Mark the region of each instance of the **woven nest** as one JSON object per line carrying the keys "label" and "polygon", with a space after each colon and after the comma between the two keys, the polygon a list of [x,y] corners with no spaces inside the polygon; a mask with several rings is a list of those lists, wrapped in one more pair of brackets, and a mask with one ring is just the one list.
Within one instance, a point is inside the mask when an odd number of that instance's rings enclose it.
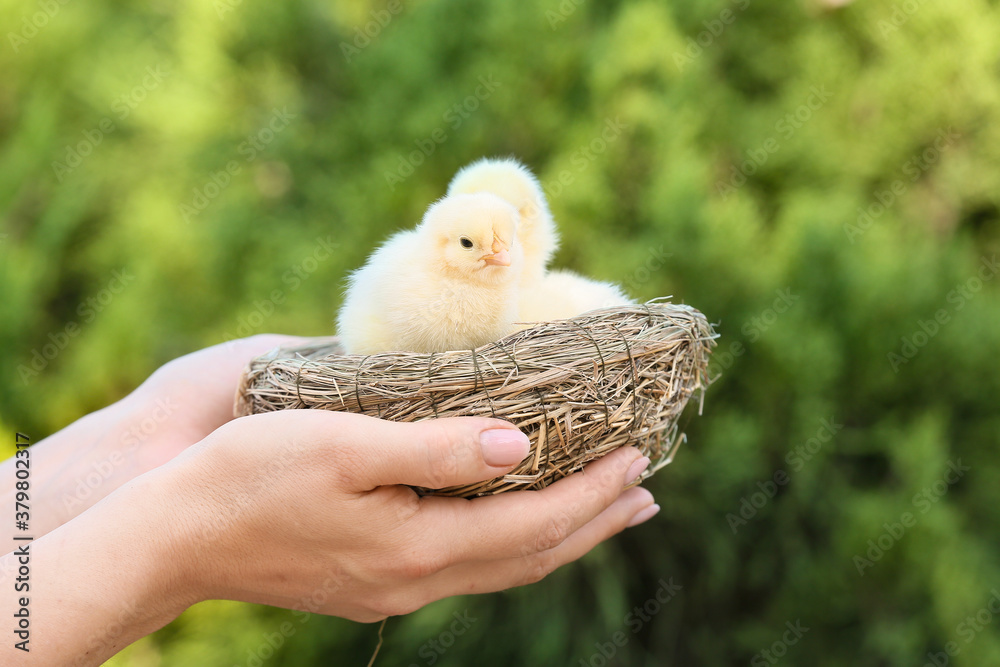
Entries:
{"label": "woven nest", "polygon": [[420,493],[470,497],[520,489],[538,489],[581,469],[587,463],[621,446],[634,445],[652,460],[643,480],[670,462],[684,437],[677,423],[691,395],[708,385],[707,364],[716,336],[703,314],[688,306],[656,301],[641,305],[599,309],[572,319],[541,323],[476,349],[429,354],[399,352],[366,356],[341,354],[335,338],[277,350],[253,360],[245,371],[237,397],[236,416],[286,409],[311,408],[353,412],[398,421],[415,421],[437,417],[474,415],[508,419],[531,439],[531,454],[508,475],[476,484],[442,489],[418,489]]}

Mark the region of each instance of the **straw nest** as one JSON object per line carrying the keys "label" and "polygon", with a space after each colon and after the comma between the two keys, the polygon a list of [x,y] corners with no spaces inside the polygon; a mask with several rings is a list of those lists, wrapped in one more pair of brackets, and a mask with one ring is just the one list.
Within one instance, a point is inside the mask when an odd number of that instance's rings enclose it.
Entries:
{"label": "straw nest", "polygon": [[646,304],[596,310],[572,319],[541,323],[476,349],[429,354],[399,352],[366,356],[341,354],[335,338],[319,339],[308,345],[278,349],[253,360],[245,371],[237,397],[236,416],[284,409],[311,408],[354,412],[397,421],[416,421],[429,418],[468,415],[497,417],[516,424],[531,440],[531,454],[508,475],[476,484],[442,489],[418,489],[420,493],[469,497],[520,489],[537,489],[581,469],[587,463],[621,446],[634,445],[653,461],[643,479],[670,463],[684,437],[677,424],[688,398],[708,385],[707,364],[716,336],[703,314],[690,307],[657,300]]}

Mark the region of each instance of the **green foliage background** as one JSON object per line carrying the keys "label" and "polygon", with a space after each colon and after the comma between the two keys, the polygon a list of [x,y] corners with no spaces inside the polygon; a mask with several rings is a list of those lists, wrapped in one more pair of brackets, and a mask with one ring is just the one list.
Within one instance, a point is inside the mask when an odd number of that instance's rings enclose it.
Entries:
{"label": "green foliage background", "polygon": [[[703,310],[723,334],[714,367],[719,374],[676,462],[649,483],[664,511],[535,586],[496,595],[446,600],[388,624],[380,665],[606,664],[597,647],[622,630],[628,640],[607,665],[762,665],[789,621],[810,628],[780,659],[780,664],[920,666],[952,641],[959,650],[949,665],[1000,665],[1000,622],[968,625],[1000,586],[1000,499],[998,443],[1000,292],[995,273],[975,282],[999,248],[1000,19],[996,2],[857,2],[840,8],[783,0],[500,3],[483,0],[404,2],[398,15],[373,2],[14,2],[2,0],[0,58],[0,350],[0,426],[8,443],[15,429],[42,436],[127,393],[163,362],[200,347],[259,331],[329,335],[345,275],[393,230],[414,224],[459,167],[483,155],[517,155],[546,183],[565,239],[556,263],[628,285],[636,298],[673,295]],[[228,602],[204,603],[111,661],[118,666],[276,665],[365,664],[375,643],[375,627]],[[684,589],[634,633],[626,617],[672,578]],[[906,512],[917,521],[860,575],[857,560]],[[798,469],[785,456],[820,433],[823,418],[844,426]],[[71,322],[81,329],[36,376],[23,370]],[[240,145],[269,124],[276,108],[295,116],[252,157]],[[84,308],[123,269],[135,278],[88,320]],[[446,641],[453,612],[477,619],[440,658],[426,641]],[[240,171],[198,212],[194,204],[232,160]],[[779,469],[789,480],[760,510],[748,505]],[[398,183],[400,164],[428,141],[435,150]],[[920,499],[959,459],[970,471]],[[295,631],[272,652],[266,642],[286,621]],[[797,298],[783,314],[769,311],[782,289]],[[47,7],[55,12],[34,35],[25,22]],[[85,151],[88,133],[102,138],[74,168],[71,151]],[[337,251],[317,261],[318,240],[329,236]],[[930,338],[922,330],[940,311],[948,318]],[[625,126],[603,143],[598,139],[609,122]],[[921,344],[912,359],[902,356],[905,340]],[[662,267],[646,270],[649,259],[670,252]],[[943,130],[951,137],[940,152],[933,144]],[[109,118],[114,131],[93,134]]]}

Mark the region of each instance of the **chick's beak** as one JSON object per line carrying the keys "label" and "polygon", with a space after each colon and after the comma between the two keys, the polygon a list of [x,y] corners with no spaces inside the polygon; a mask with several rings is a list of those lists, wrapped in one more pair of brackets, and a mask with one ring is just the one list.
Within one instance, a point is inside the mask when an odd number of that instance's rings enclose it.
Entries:
{"label": "chick's beak", "polygon": [[503,266],[510,266],[511,260],[509,252],[506,246],[500,239],[495,236],[492,245],[493,255],[487,255],[483,258],[488,265]]}
{"label": "chick's beak", "polygon": [[486,263],[490,265],[501,266],[510,266],[511,260],[509,253],[506,249],[502,249],[491,255],[488,255],[484,258]]}

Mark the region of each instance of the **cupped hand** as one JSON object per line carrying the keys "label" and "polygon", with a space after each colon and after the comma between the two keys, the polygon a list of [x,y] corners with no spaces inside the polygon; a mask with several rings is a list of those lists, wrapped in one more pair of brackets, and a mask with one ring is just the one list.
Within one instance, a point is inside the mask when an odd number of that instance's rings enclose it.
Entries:
{"label": "cupped hand", "polygon": [[308,340],[298,337],[270,334],[261,334],[215,345],[172,360],[157,370],[128,397],[125,420],[131,427],[129,443],[138,443],[136,474],[140,474],[171,459],[190,445],[199,441],[223,424],[233,419],[235,395],[242,372],[251,359],[279,346],[285,346]]}
{"label": "cupped hand", "polygon": [[537,581],[556,568],[578,558],[611,535],[651,517],[658,509],[647,489],[626,488],[649,463],[634,447],[622,448],[540,491],[515,491],[476,499],[418,496],[409,485],[432,488],[472,483],[507,473],[528,454],[527,438],[507,421],[471,417],[395,423],[354,414],[301,410],[292,410],[240,418],[226,424],[156,473],[169,477],[183,504],[175,529],[189,548],[182,548],[177,579],[189,586],[190,602],[214,598],[249,601],[367,621],[408,613],[435,600],[458,594],[490,592]]}
{"label": "cupped hand", "polygon": [[[33,529],[38,536],[73,519],[128,482],[163,464],[232,418],[236,390],[242,370],[251,359],[280,345],[294,344],[304,339],[275,335],[260,335],[213,346],[171,361],[152,374],[140,387],[116,403],[88,415],[32,446],[34,503]],[[11,486],[0,495],[0,504],[13,508],[15,489]],[[0,463],[0,475],[14,479],[14,459]]]}

